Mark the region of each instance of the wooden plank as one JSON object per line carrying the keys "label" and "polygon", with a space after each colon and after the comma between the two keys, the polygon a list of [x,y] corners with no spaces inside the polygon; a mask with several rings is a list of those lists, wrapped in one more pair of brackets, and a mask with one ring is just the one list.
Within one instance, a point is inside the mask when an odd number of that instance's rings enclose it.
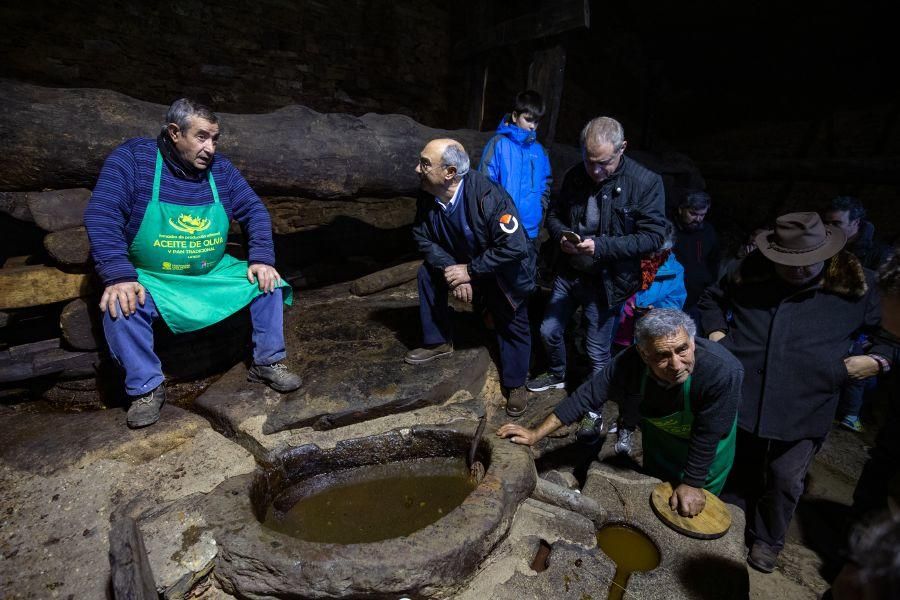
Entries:
{"label": "wooden plank", "polygon": [[528,80],[528,88],[540,92],[545,102],[545,112],[537,133],[540,142],[546,146],[552,143],[554,138],[560,109],[566,62],[566,52],[563,45],[559,44],[550,48],[536,51],[529,67]]}
{"label": "wooden plank", "polygon": [[51,267],[39,266],[28,266],[19,268],[0,269],[0,310],[50,304],[85,296],[91,291],[90,276],[85,274],[70,274]]}
{"label": "wooden plank", "polygon": [[466,123],[468,129],[480,130],[483,121],[488,72],[487,61],[483,59],[475,59],[467,66],[467,73],[469,96]]}
{"label": "wooden plank", "polygon": [[42,192],[31,192],[27,194],[28,207],[35,222],[42,230],[53,232],[78,227],[83,224],[83,215],[91,195],[91,191],[84,188],[77,188]]}
{"label": "wooden plank", "polygon": [[20,267],[27,266],[30,260],[34,260],[33,256],[27,255],[29,256],[15,256],[7,258],[3,264],[3,268],[16,268]]}
{"label": "wooden plank", "polygon": [[77,266],[82,267],[87,266],[90,260],[90,243],[84,226],[50,233],[44,239],[44,246],[52,258],[61,264],[69,266]]}
{"label": "wooden plank", "polygon": [[63,308],[60,317],[60,326],[63,339],[68,347],[85,351],[98,349],[103,343],[104,337],[101,320],[101,314],[96,302],[89,303],[84,299],[80,298],[72,301]]}
{"label": "wooden plank", "polygon": [[500,23],[492,28],[478,31],[472,36],[454,45],[453,56],[467,58],[506,45],[558,35],[572,30],[590,27],[590,9],[588,0],[557,0],[548,3],[538,11],[516,17]]}
{"label": "wooden plank", "polygon": [[109,558],[111,574],[112,597],[116,600],[157,600],[159,597],[140,529],[132,517],[123,516],[112,523],[109,535]]}
{"label": "wooden plank", "polygon": [[398,265],[367,275],[352,282],[350,289],[351,293],[358,296],[363,296],[378,292],[388,288],[396,286],[416,278],[418,270],[422,263],[422,260],[415,260]]}

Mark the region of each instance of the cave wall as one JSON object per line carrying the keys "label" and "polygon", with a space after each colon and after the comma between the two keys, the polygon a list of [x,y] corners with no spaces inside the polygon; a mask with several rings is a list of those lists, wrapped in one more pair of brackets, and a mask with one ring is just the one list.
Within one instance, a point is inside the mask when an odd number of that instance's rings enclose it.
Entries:
{"label": "cave wall", "polygon": [[302,104],[320,112],[345,112],[359,115],[369,112],[405,114],[424,124],[447,126],[450,102],[442,90],[452,90],[455,73],[446,57],[450,46],[450,8],[443,3],[405,0],[347,0],[342,2],[265,0],[253,2],[184,0],[159,2],[92,0],[38,1],[0,4],[0,22],[4,23],[4,35],[0,37],[0,76],[45,86],[105,88],[143,100],[168,105],[175,97],[193,96],[223,112],[246,113],[266,112],[291,104]]}

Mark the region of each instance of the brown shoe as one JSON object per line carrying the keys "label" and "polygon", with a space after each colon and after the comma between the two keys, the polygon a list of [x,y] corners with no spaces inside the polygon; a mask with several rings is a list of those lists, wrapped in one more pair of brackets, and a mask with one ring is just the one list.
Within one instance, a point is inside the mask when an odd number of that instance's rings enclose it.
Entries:
{"label": "brown shoe", "polygon": [[445,343],[436,345],[426,346],[409,351],[404,358],[405,363],[416,365],[429,362],[435,359],[451,355],[453,352],[453,345],[449,343]]}
{"label": "brown shoe", "polygon": [[506,410],[507,414],[512,417],[517,417],[522,415],[525,411],[527,403],[527,392],[524,386],[519,386],[508,390],[508,396]]}

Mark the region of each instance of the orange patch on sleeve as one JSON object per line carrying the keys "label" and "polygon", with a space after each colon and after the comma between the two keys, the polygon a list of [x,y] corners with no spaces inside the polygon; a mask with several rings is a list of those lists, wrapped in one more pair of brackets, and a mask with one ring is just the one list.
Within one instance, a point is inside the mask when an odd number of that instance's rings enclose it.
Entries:
{"label": "orange patch on sleeve", "polygon": [[501,223],[505,224],[509,224],[510,220],[511,221],[512,217],[509,213],[502,215],[499,220]]}

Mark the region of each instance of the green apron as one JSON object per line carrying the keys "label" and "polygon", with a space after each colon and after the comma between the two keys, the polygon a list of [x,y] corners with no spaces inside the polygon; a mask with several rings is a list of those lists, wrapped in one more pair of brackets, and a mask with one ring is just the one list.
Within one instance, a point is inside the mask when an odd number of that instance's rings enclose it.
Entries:
{"label": "green apron", "polygon": [[[673,481],[681,481],[687,459],[693,416],[690,403],[690,392],[691,376],[682,384],[679,396],[679,403],[683,406],[682,410],[665,416],[655,418],[643,417],[641,421],[644,467],[647,472],[664,480]],[[734,460],[737,423],[737,414],[730,433],[718,443],[714,457],[710,465],[704,488],[717,495],[721,492]],[[650,370],[645,366],[640,388],[641,396],[643,399]]]}
{"label": "green apron", "polygon": [[[219,198],[213,175],[209,171],[208,180],[214,200],[212,204],[195,206],[159,202],[159,195],[163,162],[161,154],[157,151],[152,195],[139,229],[129,249],[129,259],[137,270],[139,283],[150,292],[161,316],[174,334],[197,330],[219,322],[247,305],[263,292],[247,279],[248,264],[225,253],[229,220]],[[285,304],[292,302],[292,287],[282,281]]]}

